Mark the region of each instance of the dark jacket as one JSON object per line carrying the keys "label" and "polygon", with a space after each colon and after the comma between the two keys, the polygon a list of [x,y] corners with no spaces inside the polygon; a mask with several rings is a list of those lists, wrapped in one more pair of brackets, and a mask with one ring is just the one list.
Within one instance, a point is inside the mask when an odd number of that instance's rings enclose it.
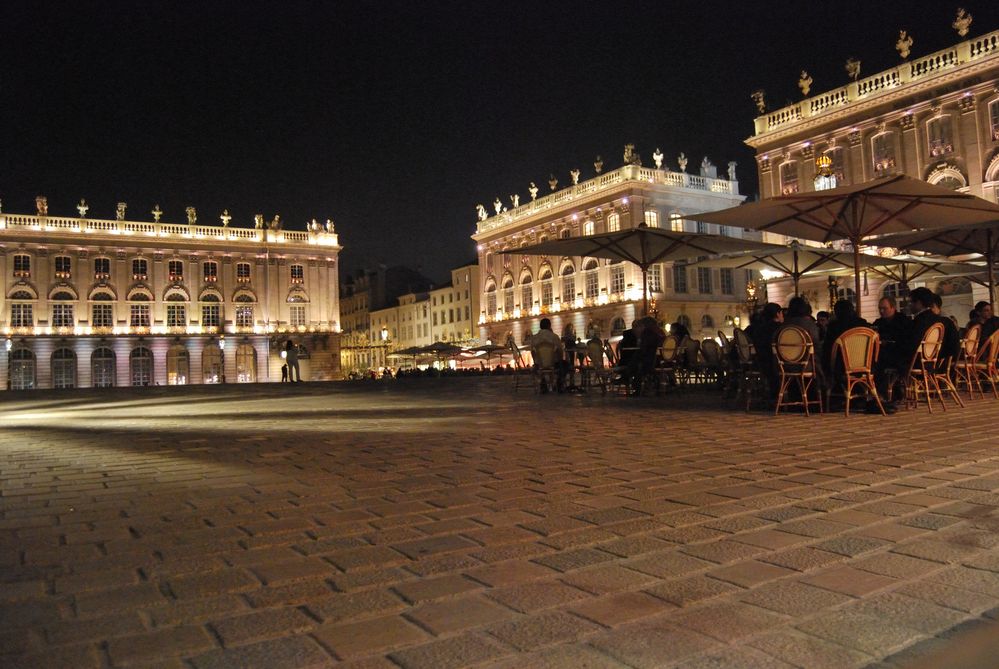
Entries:
{"label": "dark jacket", "polygon": [[834,346],[836,339],[845,332],[850,329],[857,327],[869,327],[869,323],[865,319],[854,315],[854,317],[846,320],[834,319],[830,321],[822,345],[821,365],[826,373],[832,373],[834,365],[833,354]]}
{"label": "dark jacket", "polygon": [[874,323],[874,328],[878,331],[881,341],[881,350],[877,365],[881,368],[890,368],[904,370],[909,361],[904,354],[902,348],[908,337],[913,322],[901,312],[896,312],[892,318],[879,318]]}
{"label": "dark jacket", "polygon": [[931,309],[925,309],[914,316],[908,335],[904,340],[899,352],[903,356],[904,364],[903,368],[908,369],[926,332],[934,323],[938,322],[938,317],[933,313]]}

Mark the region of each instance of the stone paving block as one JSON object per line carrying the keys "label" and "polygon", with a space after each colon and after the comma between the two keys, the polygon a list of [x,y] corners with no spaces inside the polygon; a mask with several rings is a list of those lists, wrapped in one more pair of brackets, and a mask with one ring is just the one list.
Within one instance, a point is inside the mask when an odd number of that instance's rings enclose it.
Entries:
{"label": "stone paving block", "polygon": [[521,651],[530,651],[557,643],[573,642],[601,628],[595,624],[562,611],[554,611],[516,619],[489,628],[489,632],[503,642],[508,644]]}
{"label": "stone paving block", "polygon": [[748,646],[744,645],[738,648],[726,648],[693,658],[684,663],[685,669],[729,669],[736,666],[745,669],[797,669],[791,664]]}
{"label": "stone paving block", "polygon": [[957,567],[932,574],[928,577],[930,581],[961,588],[975,592],[983,593],[995,597],[999,597],[999,581],[993,573],[965,567]]}
{"label": "stone paving block", "polygon": [[559,578],[562,582],[596,595],[608,594],[624,590],[636,590],[655,581],[655,577],[614,564],[610,565],[600,565],[590,568],[567,573]]}
{"label": "stone paving block", "polygon": [[783,551],[776,553],[769,553],[757,557],[758,560],[803,572],[807,571],[845,560],[844,556],[809,547],[802,547]]}
{"label": "stone paving block", "polygon": [[306,632],[316,625],[314,620],[296,608],[273,608],[215,621],[210,624],[222,642],[223,646],[227,648],[284,636],[293,635]]}
{"label": "stone paving block", "polygon": [[32,653],[18,657],[14,666],[19,669],[101,669],[105,666],[103,655],[97,645],[92,643],[48,649],[40,653]]}
{"label": "stone paving block", "polygon": [[446,553],[429,557],[425,557],[415,561],[405,563],[405,569],[417,575],[424,577],[471,569],[480,566],[483,562],[471,556],[459,553]]}
{"label": "stone paving block", "polygon": [[940,563],[920,559],[894,553],[881,553],[850,562],[851,567],[899,579],[911,579],[943,568]]}
{"label": "stone paving block", "polygon": [[318,557],[301,558],[269,563],[255,564],[248,568],[265,586],[276,586],[300,581],[333,576],[338,573],[334,567],[324,560]]}
{"label": "stone paving block", "polygon": [[422,580],[394,585],[394,590],[408,602],[414,604],[443,598],[482,588],[482,585],[460,574],[451,574],[443,576],[427,578]]}
{"label": "stone paving block", "polygon": [[656,619],[623,626],[602,634],[590,638],[589,643],[596,648],[627,665],[641,669],[658,669],[668,662],[681,662],[693,656],[719,647],[718,642],[704,635],[668,624],[666,615]]}
{"label": "stone paving block", "polygon": [[563,551],[553,554],[535,558],[531,561],[559,572],[567,572],[613,560],[614,556],[610,553],[599,550],[587,548]]}
{"label": "stone paving block", "polygon": [[631,591],[618,593],[593,599],[584,600],[580,603],[570,606],[570,610],[577,615],[597,623],[605,627],[615,627],[628,622],[652,616],[674,606],[664,600],[642,592]]}
{"label": "stone paving block", "polygon": [[47,643],[57,647],[70,644],[86,644],[92,641],[139,634],[146,631],[141,619],[135,612],[129,612],[86,620],[74,619],[54,622],[44,627],[44,636]]}
{"label": "stone paving block", "polygon": [[114,638],[108,641],[107,650],[112,662],[117,666],[131,666],[160,660],[164,658],[199,654],[216,646],[215,642],[205,628],[198,626],[187,626],[164,629],[128,637]]}
{"label": "stone paving block", "polygon": [[646,592],[677,606],[684,607],[739,590],[737,586],[702,575],[688,577],[667,581],[645,589]]}
{"label": "stone paving block", "polygon": [[523,560],[512,560],[467,570],[466,575],[489,586],[498,587],[513,585],[550,577],[558,573],[539,564]]}
{"label": "stone paving block", "polygon": [[754,638],[748,643],[753,647],[763,651],[773,657],[799,667],[806,667],[810,669],[861,669],[871,663],[872,657],[858,651],[809,635],[790,630],[773,633]]}
{"label": "stone paving block", "polygon": [[396,664],[404,669],[460,669],[493,660],[508,654],[509,651],[502,647],[498,642],[480,634],[469,633],[390,653],[390,657]]}
{"label": "stone paving block", "polygon": [[500,622],[512,618],[515,614],[508,608],[477,595],[462,597],[445,602],[431,603],[409,609],[406,613],[407,617],[438,636],[468,629]]}
{"label": "stone paving block", "polygon": [[191,661],[195,669],[230,669],[235,666],[244,669],[326,669],[334,664],[333,659],[312,638],[302,636],[271,640],[251,645],[213,651],[195,656]]}
{"label": "stone paving block", "polygon": [[732,603],[727,604],[715,603],[678,613],[672,619],[676,624],[729,644],[740,639],[775,627],[785,622],[785,618],[764,609],[744,604]]}
{"label": "stone paving block", "polygon": [[60,577],[55,579],[55,593],[62,594],[98,590],[105,590],[117,587],[136,584],[139,580],[139,573],[134,569],[105,569],[100,571],[83,574]]}
{"label": "stone paving block", "polygon": [[856,535],[844,535],[814,544],[814,548],[825,551],[840,554],[849,557],[854,557],[877,550],[883,547],[890,545],[890,542]]}
{"label": "stone paving block", "polygon": [[725,567],[709,570],[707,576],[747,588],[795,574],[793,570],[757,561],[752,560]]}
{"label": "stone paving block", "polygon": [[324,623],[335,623],[349,621],[359,618],[385,614],[389,612],[405,609],[405,603],[396,595],[386,590],[380,590],[376,589],[344,594],[335,594],[322,600],[311,600],[306,603],[307,608]]}
{"label": "stone paving block", "polygon": [[252,607],[259,608],[302,603],[311,599],[322,599],[333,594],[334,590],[329,581],[321,579],[299,581],[285,585],[261,588],[254,591],[248,592],[243,595]]}
{"label": "stone paving block", "polygon": [[794,617],[804,617],[822,610],[841,605],[852,600],[849,596],[812,586],[793,580],[785,580],[779,582],[767,584],[744,593],[740,595],[741,601]]}
{"label": "stone paving block", "polygon": [[920,637],[919,632],[903,625],[867,614],[853,612],[849,610],[824,612],[803,623],[797,625],[798,629],[809,634],[832,641],[846,647],[866,653],[875,657],[881,657],[912,643]]}
{"label": "stone paving block", "polygon": [[849,610],[877,617],[907,626],[928,635],[936,634],[953,627],[964,621],[967,616],[951,609],[945,608],[924,600],[897,593],[882,593],[851,605]]}
{"label": "stone paving block", "polygon": [[920,539],[899,544],[893,548],[892,552],[941,563],[954,564],[970,559],[980,554],[980,550],[976,547],[964,545],[953,542],[925,539]]}
{"label": "stone paving block", "polygon": [[442,535],[424,539],[395,544],[391,548],[412,559],[417,559],[438,554],[464,550],[474,548],[478,548],[478,544],[467,538],[457,535]]}
{"label": "stone paving block", "polygon": [[521,669],[526,666],[535,669],[562,669],[566,667],[580,667],[588,669],[627,669],[627,666],[615,660],[590,646],[579,643],[570,643],[541,650],[512,658],[490,665],[491,669]]}
{"label": "stone paving block", "polygon": [[182,599],[211,597],[216,595],[254,590],[260,587],[261,583],[249,573],[241,569],[228,569],[196,574],[184,575],[168,579],[170,589],[176,597]]}
{"label": "stone paving block", "polygon": [[587,597],[588,593],[561,582],[549,580],[542,580],[491,590],[486,593],[491,598],[516,611],[528,613],[543,609],[565,604]]}
{"label": "stone paving block", "polygon": [[555,548],[536,542],[522,542],[477,550],[469,552],[469,557],[483,563],[492,563],[521,558],[525,558],[556,552]]}
{"label": "stone paving block", "polygon": [[431,639],[427,633],[399,616],[388,616],[353,623],[321,626],[316,628],[313,633],[316,639],[341,659],[351,659],[377,653],[383,654],[404,646],[416,644]]}
{"label": "stone paving block", "polygon": [[360,569],[379,568],[407,563],[407,557],[387,546],[368,546],[331,553],[325,556],[333,565],[345,571]]}
{"label": "stone paving block", "polygon": [[721,564],[744,560],[764,552],[764,549],[759,547],[727,540],[722,540],[709,543],[686,546],[682,549],[683,553],[704,560]]}
{"label": "stone paving block", "polygon": [[134,585],[100,591],[91,591],[78,594],[75,598],[75,605],[77,613],[81,618],[105,615],[124,610],[131,610],[164,602],[165,597],[155,583],[141,583]]}

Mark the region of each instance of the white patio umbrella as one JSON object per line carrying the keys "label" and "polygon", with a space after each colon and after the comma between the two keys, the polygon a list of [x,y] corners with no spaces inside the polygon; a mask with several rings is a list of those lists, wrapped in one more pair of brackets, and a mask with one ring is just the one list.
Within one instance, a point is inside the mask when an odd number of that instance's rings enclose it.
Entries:
{"label": "white patio umbrella", "polygon": [[860,294],[861,250],[862,240],[872,235],[943,228],[957,225],[982,223],[999,218],[999,206],[981,198],[956,192],[903,175],[897,175],[820,191],[785,195],[720,211],[689,215],[687,219],[772,232],[825,243],[834,240],[849,240],[854,257],[855,291]]}

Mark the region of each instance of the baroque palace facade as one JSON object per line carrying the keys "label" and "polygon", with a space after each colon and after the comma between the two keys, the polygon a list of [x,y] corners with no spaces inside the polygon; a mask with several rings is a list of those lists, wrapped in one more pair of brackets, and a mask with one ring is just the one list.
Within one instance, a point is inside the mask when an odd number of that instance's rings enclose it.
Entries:
{"label": "baroque palace facade", "polygon": [[8,389],[95,387],[280,381],[283,351],[288,341],[299,347],[303,378],[315,380],[339,378],[338,238],[330,222],[322,226],[313,221],[305,232],[283,231],[278,218],[266,225],[258,214],[255,229],[230,227],[228,211],[221,216],[222,226],[197,225],[194,208],[188,208],[188,224],[161,223],[158,205],[153,212],[154,222],[125,221],[125,204],[119,204],[115,220],[86,218],[88,207],[81,201],[78,217],[49,216],[46,199],[38,197],[36,215],[0,213],[0,270],[5,284],[0,299],[0,328],[5,338],[6,356],[0,356],[1,372]]}
{"label": "baroque palace facade", "polygon": [[[838,185],[859,183],[898,172],[999,203],[999,30],[985,35],[964,39],[948,49],[903,62],[897,67],[868,76],[778,110],[766,112],[761,93],[754,94],[761,113],[755,120],[755,133],[747,142],[756,152],[762,198],[816,189],[816,179],[831,174]],[[946,280],[928,286],[945,296],[945,312],[954,314],[962,323],[975,300],[986,299],[986,289],[961,280]],[[867,291],[860,297],[864,314],[876,313],[876,302],[884,294],[897,294],[898,286],[871,274]],[[814,295],[826,295],[825,279],[803,279],[801,292],[813,295],[813,304],[825,309],[825,300],[815,301]],[[768,287],[769,298],[784,302],[790,291],[790,281],[778,281]],[[965,14],[954,23],[955,29],[967,31],[971,19]],[[907,58],[910,42],[902,34],[896,47]],[[852,289],[839,287],[839,296],[855,300]],[[804,72],[799,86],[807,92],[811,81]],[[829,167],[816,167],[820,158]]]}
{"label": "baroque palace facade", "polygon": [[[514,195],[510,211],[494,201],[495,215],[489,216],[480,205],[477,231],[472,237],[477,242],[480,272],[480,340],[503,345],[511,335],[518,345],[537,329],[543,315],[552,318],[553,328],[559,335],[570,323],[580,339],[596,333],[603,338],[619,335],[642,313],[642,274],[633,264],[593,258],[507,255],[498,252],[552,239],[595,234],[646,225],[690,232],[706,232],[740,237],[760,234],[684,220],[684,215],[727,208],[739,204],[745,198],[739,194],[734,162],[729,165],[729,179],[717,178],[716,168],[705,158],[698,175],[685,173],[687,158],[679,156],[680,172],[663,168],[662,152],[655,152],[656,168],[644,168],[630,145],[625,150],[625,166],[601,174],[602,162],[595,163],[595,178],[578,182],[579,170],[572,171],[573,184],[558,191],[553,177],[551,194],[539,197],[532,183],[532,199],[522,206]],[[748,282],[754,280],[752,272],[687,267],[681,263],[664,263],[649,269],[649,286],[660,320],[685,323],[695,337],[715,335],[719,329],[729,330],[740,321]]]}

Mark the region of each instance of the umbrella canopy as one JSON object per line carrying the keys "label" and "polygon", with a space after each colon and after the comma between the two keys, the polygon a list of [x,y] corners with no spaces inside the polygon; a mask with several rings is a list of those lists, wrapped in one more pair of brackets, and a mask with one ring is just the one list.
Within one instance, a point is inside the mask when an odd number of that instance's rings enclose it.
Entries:
{"label": "umbrella canopy", "polygon": [[602,234],[554,240],[530,246],[500,251],[505,254],[583,256],[627,261],[636,264],[643,273],[643,314],[648,312],[647,272],[650,266],[657,263],[673,260],[682,260],[705,256],[764,248],[773,245],[727,236],[679,232],[646,226],[643,221],[638,227]]}
{"label": "umbrella canopy", "polygon": [[402,349],[388,354],[388,357],[404,357],[415,356],[419,355],[423,352],[423,348],[414,346],[408,348]]}
{"label": "umbrella canopy", "polygon": [[875,240],[878,245],[925,252],[945,256],[952,256],[972,254],[979,254],[985,258],[990,304],[994,305],[995,279],[994,268],[999,255],[999,220],[993,220],[983,224],[959,226],[882,236]]}
{"label": "umbrella canopy", "polygon": [[432,344],[421,348],[418,350],[422,354],[432,354],[441,357],[448,357],[460,354],[462,351],[461,347],[451,344],[443,342],[436,342]]}
{"label": "umbrella canopy", "polygon": [[482,345],[468,348],[464,351],[486,353],[488,356],[498,351],[508,351],[508,347],[491,344]]}
{"label": "umbrella canopy", "polygon": [[860,241],[871,235],[941,228],[955,225],[981,223],[999,218],[999,206],[978,197],[960,193],[902,175],[897,175],[820,191],[785,195],[720,211],[689,215],[688,219],[771,232],[823,242],[844,239],[850,241],[853,247],[856,294],[860,294]]}

